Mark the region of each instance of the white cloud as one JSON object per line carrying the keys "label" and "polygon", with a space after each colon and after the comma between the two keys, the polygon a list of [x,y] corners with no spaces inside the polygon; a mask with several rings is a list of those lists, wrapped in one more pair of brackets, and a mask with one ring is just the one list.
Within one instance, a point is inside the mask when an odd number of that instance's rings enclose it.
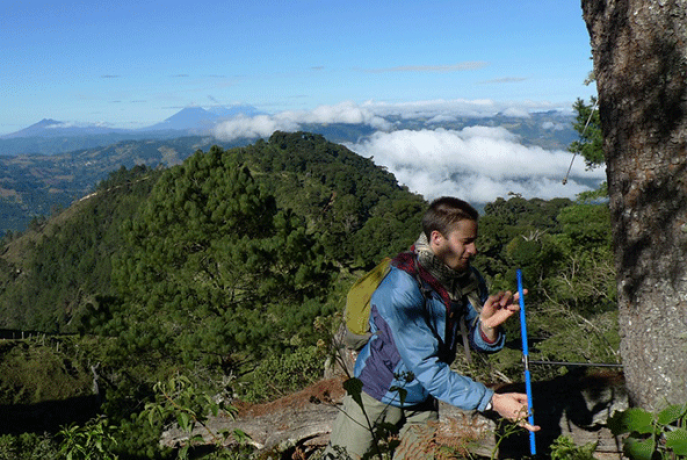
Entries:
{"label": "white cloud", "polygon": [[546,130],[559,131],[565,129],[565,126],[561,123],[557,123],[549,121],[542,123],[542,128]]}
{"label": "white cloud", "polygon": [[503,115],[507,116],[524,118],[529,117],[529,112],[527,108],[521,107],[516,107],[512,106],[504,109],[502,113]]}
{"label": "white cloud", "polygon": [[572,158],[570,152],[550,151],[534,146],[524,146],[518,143],[518,138],[505,129],[478,126],[457,131],[441,129],[414,131],[402,130],[389,133],[377,132],[359,143],[347,146],[352,150],[366,157],[373,156],[375,164],[384,166],[411,190],[429,199],[444,195],[455,195],[472,202],[489,202],[515,192],[527,198],[537,197],[547,199],[558,197],[574,198],[578,193],[589,189],[581,180],[602,181],[606,174],[600,169],[586,172],[583,161],[575,162],[566,186],[562,183]]}
{"label": "white cloud", "polygon": [[48,125],[43,126],[43,128],[48,129],[56,129],[79,128],[111,128],[111,123],[101,122],[88,123],[86,122],[61,122],[57,121]]}
{"label": "white cloud", "polygon": [[287,111],[272,115],[261,115],[252,117],[240,116],[219,124],[212,132],[218,139],[229,140],[242,137],[268,137],[276,130],[292,131],[298,130],[301,124],[308,123],[319,124],[340,123],[368,125],[376,129],[388,130],[393,126],[382,117],[374,113],[371,109],[358,106],[352,102],[344,102],[333,106],[320,106],[310,111]]}
{"label": "white cloud", "polygon": [[457,121],[457,117],[449,115],[440,114],[435,116],[428,120],[427,119],[427,124],[451,123]]}
{"label": "white cloud", "polygon": [[[382,117],[376,114],[370,108],[360,107],[352,102],[344,102],[334,106],[320,106],[309,112],[291,112],[294,118],[306,123],[339,123],[364,124],[379,129],[389,129],[392,125]],[[288,114],[288,111],[283,114]]]}
{"label": "white cloud", "polygon": [[259,115],[251,117],[240,115],[222,123],[213,129],[213,135],[219,139],[228,140],[245,137],[269,137],[273,132],[278,130],[287,131],[293,131],[298,130],[299,124],[287,118],[276,117],[268,115]]}

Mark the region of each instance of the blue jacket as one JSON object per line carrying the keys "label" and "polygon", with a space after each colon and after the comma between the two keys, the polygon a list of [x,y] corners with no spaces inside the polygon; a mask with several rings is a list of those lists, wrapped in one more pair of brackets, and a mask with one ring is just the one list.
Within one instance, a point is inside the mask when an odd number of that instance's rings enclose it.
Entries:
{"label": "blue jacket", "polygon": [[[401,269],[393,261],[391,269],[372,296],[371,302],[370,325],[372,336],[357,358],[354,375],[363,382],[363,391],[383,403],[399,407],[410,407],[425,402],[430,396],[465,410],[484,410],[494,392],[479,383],[448,368],[455,357],[460,316],[464,315],[470,327],[469,335],[472,348],[484,352],[494,352],[504,348],[505,336],[502,332],[493,345],[484,341],[478,329],[478,312],[469,302],[464,307],[449,300],[446,291],[427,273],[423,271],[422,276],[425,295],[421,292],[417,276]],[[480,294],[482,304],[486,301],[487,291],[482,279]],[[402,405],[400,388],[405,390],[405,399]]]}

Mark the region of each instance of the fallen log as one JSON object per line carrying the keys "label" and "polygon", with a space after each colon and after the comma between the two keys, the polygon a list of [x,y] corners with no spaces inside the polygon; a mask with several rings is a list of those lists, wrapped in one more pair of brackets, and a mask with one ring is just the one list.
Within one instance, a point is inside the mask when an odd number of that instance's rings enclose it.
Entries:
{"label": "fallen log", "polygon": [[[614,411],[627,408],[627,400],[621,375],[615,374],[600,374],[588,376],[581,373],[571,372],[553,381],[533,383],[535,422],[543,428],[536,436],[538,452],[545,452],[554,440],[561,435],[570,436],[578,447],[593,442],[597,443],[596,457],[602,459],[622,459],[620,441],[606,428],[606,421]],[[332,423],[340,408],[339,404],[344,395],[341,378],[331,378],[319,382],[302,391],[269,403],[260,405],[234,404],[239,410],[235,419],[228,417],[210,417],[206,424],[214,432],[240,430],[250,436],[251,442],[257,449],[281,451],[299,449],[304,455],[327,444]],[[499,439],[499,449],[509,458],[516,458],[529,454],[528,434],[522,431],[501,439],[505,432],[496,415],[464,411],[442,403],[439,422],[419,435],[420,442],[413,445],[401,444],[397,449],[412,452],[429,452],[443,446],[459,451],[463,449],[475,455],[492,457]],[[199,435],[211,443],[210,435],[198,427],[190,434],[173,427],[163,433],[160,444],[170,447],[185,445],[192,436]],[[496,388],[500,392],[524,390],[518,384]],[[229,438],[226,446],[235,445],[235,440]]]}

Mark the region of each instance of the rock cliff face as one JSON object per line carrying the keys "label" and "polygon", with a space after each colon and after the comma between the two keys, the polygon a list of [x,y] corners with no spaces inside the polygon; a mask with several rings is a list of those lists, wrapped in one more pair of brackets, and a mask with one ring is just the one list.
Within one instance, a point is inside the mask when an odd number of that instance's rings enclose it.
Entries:
{"label": "rock cliff face", "polygon": [[[603,459],[622,459],[620,440],[615,438],[606,427],[606,421],[614,411],[627,408],[627,399],[622,378],[619,374],[601,374],[585,375],[581,372],[571,371],[566,375],[551,381],[533,383],[534,414],[535,422],[543,428],[536,434],[537,452],[546,452],[551,443],[560,435],[570,436],[579,446],[592,442],[598,443],[595,457]],[[261,449],[284,449],[299,450],[304,456],[327,443],[332,423],[339,409],[339,404],[344,394],[340,378],[325,379],[298,393],[267,404],[257,405],[239,405],[240,412],[236,420],[225,418],[211,418],[209,425],[212,431],[240,429],[250,435],[255,446]],[[495,414],[483,414],[463,411],[445,404],[440,404],[440,422],[417,433],[412,444],[402,441],[398,449],[413,455],[408,458],[422,458],[426,453],[433,452],[440,458],[438,450],[442,446],[490,457],[496,446],[496,440],[504,434]],[[528,433],[518,433],[501,440],[499,457],[516,458],[529,454]],[[161,443],[167,446],[182,445],[190,436],[175,427],[164,433]],[[515,384],[495,389],[500,392],[525,390]],[[201,429],[191,435],[204,435]]]}

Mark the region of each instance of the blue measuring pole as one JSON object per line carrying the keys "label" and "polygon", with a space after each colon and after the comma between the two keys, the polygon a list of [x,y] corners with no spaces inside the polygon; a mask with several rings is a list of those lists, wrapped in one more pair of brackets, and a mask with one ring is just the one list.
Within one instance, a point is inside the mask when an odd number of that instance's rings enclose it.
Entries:
{"label": "blue measuring pole", "polygon": [[[530,425],[534,425],[532,394],[529,366],[529,357],[527,333],[524,296],[522,281],[522,273],[519,268],[517,271],[517,281],[519,297],[521,331],[523,354],[524,371],[528,406],[528,421]],[[536,455],[535,432],[529,432],[530,452],[532,455]]]}

